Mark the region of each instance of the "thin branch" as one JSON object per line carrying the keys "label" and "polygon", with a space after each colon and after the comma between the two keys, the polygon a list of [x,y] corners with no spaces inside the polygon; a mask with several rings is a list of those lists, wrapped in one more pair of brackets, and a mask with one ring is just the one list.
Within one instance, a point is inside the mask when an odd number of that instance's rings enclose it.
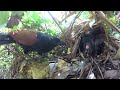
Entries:
{"label": "thin branch", "polygon": [[75,11],[74,11],[70,13],[59,23],[61,23],[65,20],[77,12]]}
{"label": "thin branch", "polygon": [[[45,26],[46,31],[48,29],[46,23],[44,24]],[[45,13],[44,11],[43,17],[45,18]]]}
{"label": "thin branch", "polygon": [[104,77],[101,70],[99,66],[93,58],[93,61],[97,67],[101,75],[102,79],[104,79]]}
{"label": "thin branch", "polygon": [[83,69],[81,70],[79,78],[82,79],[83,74],[87,71],[85,70],[88,69],[93,65],[91,63],[87,63],[89,64],[85,65]]}
{"label": "thin branch", "polygon": [[115,30],[120,33],[120,31],[109,19],[105,17],[103,12],[101,11],[96,11],[96,12],[101,19],[107,24],[114,30]]}
{"label": "thin branch", "polygon": [[76,57],[76,53],[78,49],[81,36],[79,36],[73,47],[72,53],[72,57]]}
{"label": "thin branch", "polygon": [[76,19],[78,18],[81,12],[80,10],[77,15],[75,17],[71,25],[71,31],[72,29]]}
{"label": "thin branch", "polygon": [[87,30],[84,28],[88,28],[89,26],[89,22],[88,22],[75,34],[74,37],[80,36],[79,35],[83,29],[84,31],[84,29]]}
{"label": "thin branch", "polygon": [[74,24],[76,19],[77,19],[81,12],[80,10],[78,13],[73,20],[73,21],[70,25],[69,27],[71,28],[65,33],[65,36],[70,36],[68,35],[72,32],[72,28]]}
{"label": "thin branch", "polygon": [[60,29],[62,33],[64,33],[62,29],[58,23],[49,11],[48,12],[50,16],[51,16],[54,21],[58,26]]}

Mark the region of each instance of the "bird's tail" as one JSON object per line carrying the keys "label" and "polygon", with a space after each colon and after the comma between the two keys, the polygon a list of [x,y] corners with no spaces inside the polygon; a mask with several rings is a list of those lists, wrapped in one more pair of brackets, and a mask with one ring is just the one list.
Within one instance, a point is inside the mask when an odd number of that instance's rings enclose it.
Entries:
{"label": "bird's tail", "polygon": [[0,33],[0,45],[13,43],[15,42],[11,36],[7,34],[3,33]]}

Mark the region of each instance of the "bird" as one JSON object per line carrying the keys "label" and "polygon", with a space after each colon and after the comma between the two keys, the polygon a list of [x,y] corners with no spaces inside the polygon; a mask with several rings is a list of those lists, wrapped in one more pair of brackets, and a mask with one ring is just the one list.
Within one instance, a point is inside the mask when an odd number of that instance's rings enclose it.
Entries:
{"label": "bird", "polygon": [[54,37],[47,35],[46,34],[39,31],[33,30],[14,30],[16,31],[12,31],[7,33],[0,33],[0,45],[3,45],[13,43],[17,43],[22,47],[25,54],[29,54],[27,53],[34,51],[38,52],[39,55],[41,55],[45,53],[47,53],[53,49],[55,47],[59,45],[65,45],[65,43],[58,38],[56,37]]}
{"label": "bird", "polygon": [[79,48],[81,52],[82,52],[84,56],[88,56],[95,57],[98,55],[99,55],[104,52],[105,42],[104,44],[105,38],[105,32],[103,27],[99,26],[93,28],[91,28],[86,32],[84,32],[81,36],[80,43],[79,44]]}

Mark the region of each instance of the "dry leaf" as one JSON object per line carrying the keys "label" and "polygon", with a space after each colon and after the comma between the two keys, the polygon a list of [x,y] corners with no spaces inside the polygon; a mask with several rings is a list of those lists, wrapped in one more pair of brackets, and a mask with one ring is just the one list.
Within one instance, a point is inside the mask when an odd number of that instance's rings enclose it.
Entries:
{"label": "dry leaf", "polygon": [[65,60],[59,59],[58,62],[58,66],[59,70],[63,69],[66,65],[67,67],[67,62],[63,61]]}
{"label": "dry leaf", "polygon": [[49,64],[50,70],[49,69],[50,77],[52,77],[52,76],[56,70],[58,63],[51,63]]}
{"label": "dry leaf", "polygon": [[113,64],[118,66],[120,62],[119,60],[113,60],[113,62],[112,60]]}
{"label": "dry leaf", "polygon": [[96,79],[96,78],[93,72],[91,72],[87,79]]}
{"label": "dry leaf", "polygon": [[55,79],[65,79],[66,77],[74,72],[80,71],[82,69],[84,69],[82,68],[86,65],[85,64],[83,61],[79,62],[80,61],[77,62],[76,60],[76,64],[74,64],[71,66],[70,67],[67,63],[66,65],[64,64],[65,65],[61,68],[61,72],[59,73],[55,76]]}
{"label": "dry leaf", "polygon": [[60,73],[59,72],[55,78],[56,79],[64,79],[68,76],[71,71],[69,69],[68,71]]}
{"label": "dry leaf", "polygon": [[22,72],[23,68],[26,64],[27,63],[26,60],[24,60],[21,65],[20,68],[19,72]]}
{"label": "dry leaf", "polygon": [[115,77],[116,76],[118,71],[116,70],[109,70],[104,73],[105,78],[111,78],[111,79]]}
{"label": "dry leaf", "polygon": [[38,63],[33,63],[32,67],[31,65],[31,70],[33,79],[43,79],[47,77],[48,76],[49,68],[49,63],[48,62],[44,62],[40,64]]}

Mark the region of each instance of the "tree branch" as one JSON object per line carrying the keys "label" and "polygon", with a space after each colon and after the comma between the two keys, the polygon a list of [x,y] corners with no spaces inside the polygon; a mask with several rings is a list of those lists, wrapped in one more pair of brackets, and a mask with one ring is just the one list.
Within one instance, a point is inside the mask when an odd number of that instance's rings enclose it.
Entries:
{"label": "tree branch", "polygon": [[75,11],[71,12],[61,21],[61,23],[68,18],[75,13],[77,12]]}
{"label": "tree branch", "polygon": [[101,19],[107,24],[114,30],[115,30],[120,33],[120,31],[109,19],[105,17],[103,12],[101,11],[96,11],[96,12]]}
{"label": "tree branch", "polygon": [[48,12],[49,14],[52,18],[56,24],[57,24],[63,34],[63,31],[59,24],[58,23],[49,11]]}

